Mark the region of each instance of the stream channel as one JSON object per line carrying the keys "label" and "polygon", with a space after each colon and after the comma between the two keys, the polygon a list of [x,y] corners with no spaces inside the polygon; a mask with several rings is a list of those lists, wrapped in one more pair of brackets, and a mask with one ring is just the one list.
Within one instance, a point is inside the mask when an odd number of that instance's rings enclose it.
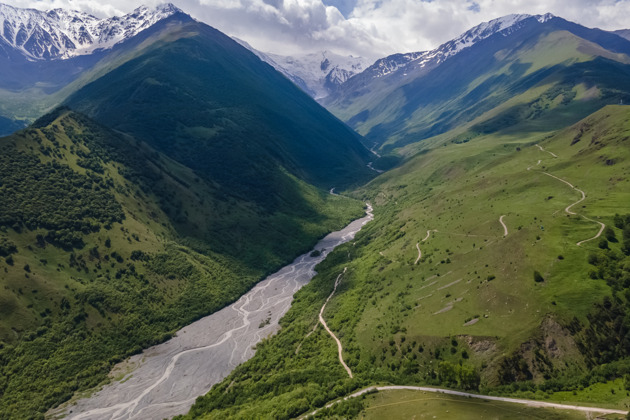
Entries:
{"label": "stream channel", "polygon": [[116,366],[114,370],[123,371],[131,369],[121,380],[111,382],[90,396],[52,411],[53,416],[65,415],[67,419],[109,419],[114,420],[168,418],[188,412],[198,396],[206,394],[213,385],[224,379],[235,367],[253,357],[255,352],[253,348],[258,342],[279,330],[279,320],[289,309],[295,293],[312,279],[316,273],[314,269],[335,247],[352,239],[361,227],[373,219],[372,208],[368,203],[366,216],[352,222],[343,229],[329,234],[317,243],[314,249],[321,251],[321,255],[312,258],[309,252],[298,257],[293,262],[260,282],[234,303],[179,330],[173,338],[166,342],[152,347]]}

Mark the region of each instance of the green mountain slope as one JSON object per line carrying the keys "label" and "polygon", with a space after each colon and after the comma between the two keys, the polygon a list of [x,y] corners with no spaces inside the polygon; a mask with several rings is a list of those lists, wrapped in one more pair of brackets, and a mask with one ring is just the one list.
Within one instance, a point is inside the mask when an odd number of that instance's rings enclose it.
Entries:
{"label": "green mountain slope", "polygon": [[165,25],[159,41],[138,56],[77,91],[65,102],[73,108],[84,112],[109,126],[134,135],[227,189],[273,209],[283,206],[285,197],[278,197],[278,179],[284,177],[283,170],[319,187],[347,186],[366,180],[372,173],[366,166],[370,153],[360,143],[357,135],[271,67],[231,39],[206,25],[189,19],[177,25]]}
{"label": "green mountain slope", "polygon": [[574,123],[607,104],[615,104],[630,99],[628,82],[630,43],[614,35],[588,29],[556,17],[542,24],[532,17],[523,21],[522,26],[505,33],[499,32],[473,45],[428,71],[411,72],[403,78],[396,74],[376,79],[326,101],[326,107],[365,136],[366,144],[383,146],[386,151],[444,133],[463,124],[476,125],[476,134],[490,133],[510,126],[522,120],[534,121],[533,128],[559,129]]}
{"label": "green mountain slope", "polygon": [[[296,417],[356,389],[375,384],[425,384],[622,408],[630,402],[622,380],[630,374],[628,313],[630,298],[629,261],[630,246],[630,210],[629,107],[609,105],[573,126],[554,134],[524,134],[507,131],[484,134],[467,143],[452,142],[459,134],[446,135],[403,165],[379,177],[357,192],[357,197],[373,202],[376,218],[359,233],[354,243],[339,247],[318,269],[318,276],[297,294],[295,304],[284,318],[279,335],[259,345],[256,356],[236,370],[195,404],[189,418]],[[318,323],[318,314],[341,272],[341,282],[322,315],[343,345],[343,357],[355,376],[351,379],[338,360],[336,343]],[[359,399],[336,414],[359,413],[363,406]]]}
{"label": "green mountain slope", "polygon": [[362,214],[362,203],[321,191],[286,172],[281,180],[282,196],[292,203],[276,211],[262,210],[230,193],[142,141],[104,127],[68,109],[60,109],[36,122],[32,127],[0,140],[0,353],[0,412],[3,418],[41,418],[47,409],[66,400],[76,391],[84,390],[104,380],[111,366],[131,354],[169,337],[176,329],[237,299],[259,279],[308,249],[321,236]]}

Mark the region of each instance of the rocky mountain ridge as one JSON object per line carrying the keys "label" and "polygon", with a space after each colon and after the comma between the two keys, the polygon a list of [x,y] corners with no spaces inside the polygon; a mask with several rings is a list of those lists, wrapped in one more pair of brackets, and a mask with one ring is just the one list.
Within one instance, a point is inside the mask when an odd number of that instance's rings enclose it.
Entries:
{"label": "rocky mountain ridge", "polygon": [[65,59],[77,56],[90,54],[99,49],[108,49],[150,27],[159,21],[181,11],[172,4],[168,3],[151,8],[142,5],[127,15],[101,19],[82,12],[63,9],[56,9],[45,11],[18,8],[0,3],[0,53],[9,57],[14,50],[31,61]]}

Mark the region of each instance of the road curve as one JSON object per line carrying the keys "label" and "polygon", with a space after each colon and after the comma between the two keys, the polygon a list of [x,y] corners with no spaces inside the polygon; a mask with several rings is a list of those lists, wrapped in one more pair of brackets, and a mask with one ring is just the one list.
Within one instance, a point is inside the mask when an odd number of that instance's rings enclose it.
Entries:
{"label": "road curve", "polygon": [[422,242],[424,242],[429,239],[431,232],[438,232],[438,231],[434,229],[432,230],[427,230],[427,234],[426,234],[425,238],[422,239]]}
{"label": "road curve", "polygon": [[319,316],[319,321],[336,342],[337,343],[339,360],[342,365],[347,372],[350,378],[354,378],[351,370],[343,360],[343,349],[342,345],[340,341],[330,329],[327,325],[323,317],[323,313],[326,305],[332,297],[336,291],[341,279],[342,275],[347,271],[347,266],[342,273],[338,275],[334,285],[334,289],[326,300],[320,311]]}
{"label": "road curve", "polygon": [[50,411],[49,416],[64,416],[68,419],[113,420],[164,418],[186,413],[198,397],[208,392],[213,385],[221,381],[237,366],[253,356],[255,344],[279,330],[279,320],[290,308],[294,293],[309,282],[315,274],[314,268],[337,246],[352,239],[363,226],[374,218],[371,205],[367,204],[366,216],[351,223],[342,230],[329,234],[314,247],[322,253],[316,257],[311,257],[309,252],[295,259],[293,263],[264,279],[233,304],[182,329],[169,341],[147,349],[143,353],[130,358],[129,365],[138,367],[120,380],[106,385],[88,398],[78,400],[71,405],[67,404]]}
{"label": "road curve", "polygon": [[508,234],[508,229],[506,225],[503,220],[503,219],[505,216],[506,215],[501,215],[499,221],[502,226],[503,226],[504,232],[504,236],[505,238]]}
{"label": "road curve", "polygon": [[541,152],[542,151],[548,153],[555,158],[558,158],[558,156],[552,152],[546,150],[541,146],[537,144],[535,146],[539,148]]}
{"label": "road curve", "polygon": [[417,242],[416,247],[418,251],[418,256],[414,263],[415,266],[419,261],[421,259],[422,255],[421,251],[419,247],[419,242],[418,244]]}
{"label": "road curve", "polygon": [[[565,208],[565,212],[571,215],[578,215],[578,214],[572,211],[571,208],[585,200],[586,196],[585,192],[579,189],[567,181],[563,179],[551,174],[547,172],[541,172],[564,183],[573,189],[581,193],[581,198],[576,202],[571,204]],[[600,229],[596,235],[590,238],[577,242],[576,245],[579,246],[586,242],[599,238],[603,232],[606,226],[604,223],[594,220],[583,215],[579,215],[586,220],[596,223],[600,225]]]}
{"label": "road curve", "polygon": [[[554,403],[533,400],[505,397],[489,396],[439,388],[414,386],[372,386],[353,393],[339,400],[334,401],[326,405],[325,409],[331,406],[347,399],[357,397],[367,393],[376,391],[399,390],[408,390],[447,394],[462,397],[504,402],[525,405],[530,407],[545,408],[552,408],[602,414],[618,414],[625,415],[629,412],[624,410],[580,406]],[[303,419],[311,415],[315,415],[321,408],[300,418]]]}

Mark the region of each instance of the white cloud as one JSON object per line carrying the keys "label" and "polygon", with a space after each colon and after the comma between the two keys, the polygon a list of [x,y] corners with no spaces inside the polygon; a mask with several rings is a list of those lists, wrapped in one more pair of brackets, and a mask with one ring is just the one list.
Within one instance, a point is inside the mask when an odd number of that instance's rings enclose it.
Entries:
{"label": "white cloud", "polygon": [[[587,26],[608,29],[626,28],[630,26],[630,0],[378,0],[325,0],[326,6],[322,0],[174,0],[175,4],[186,12],[228,34],[244,39],[258,49],[283,54],[329,49],[341,53],[350,53],[375,58],[396,52],[416,51],[430,49],[460,34],[476,24],[511,13],[541,14],[549,12]],[[99,16],[108,16],[129,12],[140,4],[155,5],[165,0],[3,0],[18,7],[34,7],[40,9],[62,7],[80,10]],[[334,4],[339,4],[347,17],[341,14]]]}

